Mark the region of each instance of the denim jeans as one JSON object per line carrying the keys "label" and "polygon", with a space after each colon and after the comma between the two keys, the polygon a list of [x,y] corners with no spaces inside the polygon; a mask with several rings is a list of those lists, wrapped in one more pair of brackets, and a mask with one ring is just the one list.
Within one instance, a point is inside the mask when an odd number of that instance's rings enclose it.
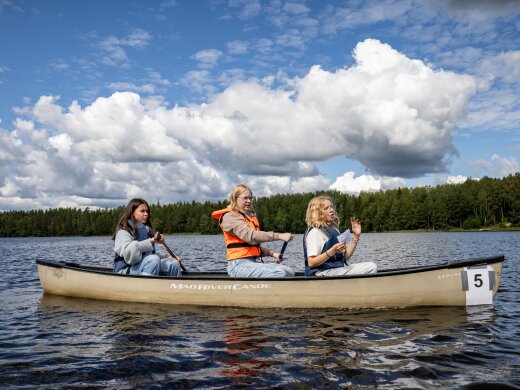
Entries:
{"label": "denim jeans", "polygon": [[[160,275],[177,277],[182,275],[182,270],[178,260],[171,258],[166,258],[162,259],[157,255],[151,254],[146,256],[138,263],[131,266],[129,274],[134,275],[138,275],[155,276]],[[126,269],[123,270],[118,273],[127,273]]]}
{"label": "denim jeans", "polygon": [[[144,257],[140,262],[133,265],[130,268],[129,274],[134,275],[138,275],[155,276],[159,275],[159,273],[161,266],[161,258],[157,255],[151,254]],[[126,270],[124,270],[119,273],[126,273]]]}
{"label": "denim jeans", "polygon": [[228,275],[232,277],[246,278],[248,277],[255,278],[253,277],[275,278],[292,277],[296,274],[291,268],[285,265],[273,263],[264,263],[258,262],[253,258],[245,258],[243,259],[239,259],[228,261],[227,268]]}
{"label": "denim jeans", "polygon": [[160,275],[170,276],[177,277],[182,275],[182,270],[178,260],[177,260],[173,258],[164,258],[160,260]]}

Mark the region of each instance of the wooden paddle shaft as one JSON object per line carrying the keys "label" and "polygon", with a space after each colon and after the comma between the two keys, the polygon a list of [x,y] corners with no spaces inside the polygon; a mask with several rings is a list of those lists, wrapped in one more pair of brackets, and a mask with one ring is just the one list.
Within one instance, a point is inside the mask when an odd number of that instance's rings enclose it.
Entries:
{"label": "wooden paddle shaft", "polygon": [[187,271],[187,270],[180,258],[174,254],[174,253],[169,247],[166,243],[162,243],[162,244],[165,248],[171,257],[177,259],[183,271]]}
{"label": "wooden paddle shaft", "polygon": [[[187,270],[180,258],[176,255],[174,253],[164,241],[162,244],[165,248],[170,256],[178,261],[183,271],[187,271]],[[154,237],[157,240],[159,240],[161,233],[158,231],[157,231]]]}

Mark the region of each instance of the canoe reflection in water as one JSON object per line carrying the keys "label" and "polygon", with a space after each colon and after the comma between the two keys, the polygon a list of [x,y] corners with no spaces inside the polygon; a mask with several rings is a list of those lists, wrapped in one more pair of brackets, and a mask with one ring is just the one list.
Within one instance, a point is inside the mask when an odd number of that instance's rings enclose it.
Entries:
{"label": "canoe reflection in water", "polygon": [[277,386],[326,387],[332,382],[347,386],[380,386],[385,383],[397,387],[432,387],[440,379],[446,384],[456,384],[459,376],[468,374],[462,369],[469,360],[476,362],[486,358],[484,350],[493,348],[493,330],[496,313],[493,306],[420,308],[393,310],[261,309],[208,308],[114,302],[43,295],[36,313],[39,337],[34,342],[40,361],[28,362],[36,367],[48,367],[28,375],[28,383],[72,385],[87,383],[93,386],[137,387],[177,385],[185,388],[244,386],[268,387],[275,382]]}
{"label": "canoe reflection in water", "polygon": [[262,335],[262,330],[255,324],[256,318],[246,315],[238,315],[236,316],[231,316],[225,320],[225,336],[223,340],[226,347],[224,354],[219,358],[220,362],[223,366],[222,371],[222,375],[230,379],[234,385],[246,385],[250,384],[250,378],[263,374],[263,370],[269,368],[272,364],[269,360],[262,358],[264,346],[267,342]]}

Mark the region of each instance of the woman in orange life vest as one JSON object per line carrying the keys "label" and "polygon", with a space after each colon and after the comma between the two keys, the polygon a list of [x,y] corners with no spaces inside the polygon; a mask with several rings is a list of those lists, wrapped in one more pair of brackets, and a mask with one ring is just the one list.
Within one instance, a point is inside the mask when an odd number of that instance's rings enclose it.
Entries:
{"label": "woman in orange life vest", "polygon": [[[212,217],[218,221],[223,231],[226,245],[228,262],[227,271],[231,277],[264,277],[273,278],[294,276],[295,272],[289,266],[278,264],[283,260],[282,255],[260,245],[265,242],[280,240],[287,242],[293,240],[293,235],[289,233],[280,233],[260,231],[259,222],[253,210],[253,197],[251,189],[243,184],[238,184],[232,191],[230,195],[230,203],[227,208],[213,212]],[[261,263],[261,256],[271,256],[277,259],[278,263]]]}

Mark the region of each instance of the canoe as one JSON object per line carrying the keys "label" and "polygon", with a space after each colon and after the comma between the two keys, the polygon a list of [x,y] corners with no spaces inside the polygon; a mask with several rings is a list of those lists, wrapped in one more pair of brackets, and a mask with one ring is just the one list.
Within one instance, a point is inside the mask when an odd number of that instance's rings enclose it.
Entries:
{"label": "canoe", "polygon": [[278,279],[268,278],[230,278],[225,272],[185,272],[182,277],[156,277],[113,274],[109,268],[94,267],[67,262],[36,260],[41,286],[45,293],[65,296],[120,301],[186,305],[264,308],[377,308],[427,306],[463,306],[492,304],[499,287],[504,256],[491,257],[447,262],[441,264],[382,270],[375,274],[365,275],[326,277],[306,277],[299,272],[295,277]]}

